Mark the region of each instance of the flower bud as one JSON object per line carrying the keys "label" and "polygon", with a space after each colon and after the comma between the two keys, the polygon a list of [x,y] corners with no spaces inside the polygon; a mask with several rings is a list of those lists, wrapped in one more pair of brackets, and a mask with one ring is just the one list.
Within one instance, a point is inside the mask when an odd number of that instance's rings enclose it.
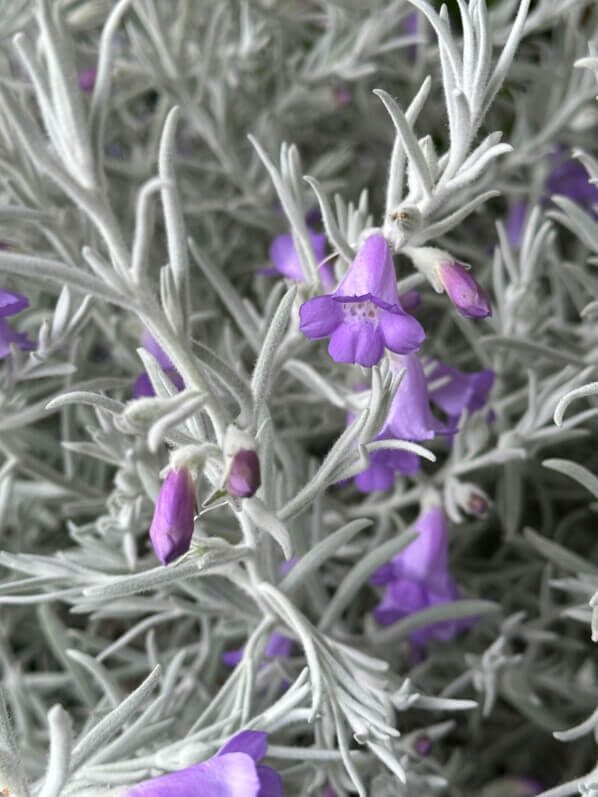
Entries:
{"label": "flower bud", "polygon": [[416,753],[421,756],[425,756],[429,754],[432,748],[432,741],[428,735],[424,734],[419,734],[416,738],[414,742],[414,748]]}
{"label": "flower bud", "polygon": [[455,485],[455,499],[458,506],[467,513],[482,518],[487,515],[491,504],[489,497],[481,488],[474,484],[470,483],[457,482]]}
{"label": "flower bud", "polygon": [[255,450],[241,449],[234,455],[228,475],[227,488],[229,493],[234,496],[244,498],[253,496],[261,484],[260,464]]}
{"label": "flower bud", "polygon": [[179,469],[169,471],[159,493],[150,530],[150,537],[157,556],[164,566],[188,551],[194,529],[195,492],[193,480],[189,471],[185,466]]}
{"label": "flower bud", "polygon": [[444,288],[461,315],[466,318],[483,318],[491,315],[490,300],[485,292],[464,266],[456,262],[440,262],[437,267],[438,276]]}

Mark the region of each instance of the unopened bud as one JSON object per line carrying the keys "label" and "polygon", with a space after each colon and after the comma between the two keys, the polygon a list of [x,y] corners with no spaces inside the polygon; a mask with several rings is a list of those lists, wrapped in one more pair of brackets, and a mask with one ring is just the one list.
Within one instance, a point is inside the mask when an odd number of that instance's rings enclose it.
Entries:
{"label": "unopened bud", "polygon": [[243,498],[253,496],[261,484],[260,466],[258,457],[255,450],[240,449],[235,455],[231,464],[228,476],[227,487],[229,493],[234,496]]}
{"label": "unopened bud", "polygon": [[429,736],[425,734],[421,734],[416,737],[414,744],[414,748],[418,755],[425,756],[429,754],[431,750],[432,746],[432,741]]}
{"label": "unopened bud", "polygon": [[437,268],[439,279],[450,298],[462,316],[469,319],[487,317],[491,315],[490,301],[486,293],[461,263],[453,262],[441,262]]}
{"label": "unopened bud", "polygon": [[195,496],[195,490],[193,480],[189,471],[185,466],[179,469],[169,471],[159,493],[150,530],[150,537],[158,559],[165,565],[187,552],[189,548],[194,528]]}
{"label": "unopened bud", "polygon": [[232,424],[227,428],[223,445],[223,452],[225,463],[223,486],[232,496],[244,498],[253,496],[261,484],[261,478],[259,458],[256,452],[256,444],[254,439],[251,435]]}
{"label": "unopened bud", "polygon": [[487,494],[478,486],[472,483],[466,482],[456,482],[454,487],[456,503],[461,509],[469,514],[484,517],[488,512],[491,503]]}

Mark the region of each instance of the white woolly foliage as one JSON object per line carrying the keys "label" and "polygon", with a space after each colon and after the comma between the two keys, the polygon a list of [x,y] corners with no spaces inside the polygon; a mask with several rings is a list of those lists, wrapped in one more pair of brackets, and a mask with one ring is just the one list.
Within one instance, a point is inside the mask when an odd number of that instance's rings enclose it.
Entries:
{"label": "white woolly foliage", "polygon": [[[0,657],[4,678],[0,699],[0,787],[16,797],[119,795],[141,780],[204,761],[241,729],[269,733],[268,764],[281,773],[286,795],[320,795],[329,784],[341,795],[495,794],[499,772],[564,783],[545,797],[598,793],[591,761],[583,749],[554,772],[544,750],[550,733],[565,743],[597,732],[594,642],[598,639],[598,565],[595,561],[596,456],[596,338],[598,227],[595,212],[565,196],[545,196],[550,157],[559,146],[581,162],[598,186],[596,8],[575,0],[458,0],[450,10],[423,0],[361,3],[158,0],[0,1],[0,239],[0,287],[28,295],[31,308],[15,322],[38,342],[35,351],[14,350],[0,365]],[[371,370],[371,389],[356,393],[364,369],[338,365],[299,332],[298,307],[324,289],[306,215],[318,203],[335,277],[341,279],[367,233],[381,229],[398,258],[400,291],[421,287],[428,355],[470,372],[492,367],[496,374],[490,409],[462,419],[450,443],[377,440],[401,381],[386,358]],[[441,502],[452,523],[451,564],[462,595],[381,628],[372,618],[371,575],[417,538],[412,526],[420,508]],[[146,535],[163,473],[186,464],[197,478],[197,511],[191,550],[168,567],[158,567]],[[435,252],[465,261],[493,297],[493,317],[474,322],[458,317],[434,274]],[[416,478],[399,478],[390,492],[365,494],[335,485],[362,472],[380,449],[416,452],[423,463]],[[232,442],[260,452],[262,486],[256,497],[239,500],[225,494]],[[258,276],[273,237],[290,231],[306,281],[296,285]],[[410,660],[407,641],[418,627],[478,617],[467,636],[432,644],[423,660]],[[180,393],[155,356],[139,345],[144,329],[153,336],[185,383]],[[503,219],[519,200],[527,204],[521,240],[516,244]],[[290,658],[263,658],[273,631],[295,642]],[[131,384],[145,370],[156,396],[131,399]],[[222,664],[222,652],[244,645],[242,660],[232,671]],[[96,66],[93,92],[83,93],[77,75]],[[284,577],[280,567],[293,556],[299,560]],[[418,13],[418,32],[408,33],[412,12]]]}

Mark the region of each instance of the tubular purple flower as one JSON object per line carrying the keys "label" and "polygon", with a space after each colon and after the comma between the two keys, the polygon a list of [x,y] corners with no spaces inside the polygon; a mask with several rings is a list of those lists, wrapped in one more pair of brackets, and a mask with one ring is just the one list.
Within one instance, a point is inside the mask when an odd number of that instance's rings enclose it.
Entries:
{"label": "tubular purple flower", "polygon": [[189,471],[186,467],[182,467],[178,470],[170,470],[162,486],[156,503],[153,520],[150,529],[150,537],[158,559],[165,565],[187,552],[189,548],[194,528],[195,492],[193,480]]}
{"label": "tubular purple flower", "polygon": [[[459,598],[459,592],[455,583],[448,571],[448,532],[446,518],[440,507],[434,507],[418,518],[413,529],[419,532],[418,538],[387,564],[378,569],[369,580],[375,586],[386,585],[386,591],[382,601],[372,612],[380,624],[389,625],[411,614],[432,606],[451,602]],[[409,638],[415,647],[424,646],[433,638],[446,641],[475,621],[472,617],[460,620],[438,622],[413,631]]]}
{"label": "tubular purple flower", "polygon": [[[419,441],[433,438],[437,434],[453,434],[456,428],[451,424],[446,424],[434,417],[430,409],[430,404],[424,371],[417,354],[393,356],[391,366],[396,372],[405,367],[405,372],[394,399],[384,426],[376,440],[397,439],[411,441]],[[370,466],[355,477],[355,484],[359,490],[366,493],[378,490],[387,490],[393,485],[396,471],[410,476],[419,470],[419,458],[412,452],[388,449],[375,451],[370,455]],[[350,413],[348,420],[349,424],[353,417]]]}
{"label": "tubular purple flower", "polygon": [[403,368],[405,372],[391,406],[385,426],[397,440],[420,441],[433,438],[437,434],[450,434],[455,430],[435,418],[430,409],[430,403],[425,375],[419,357],[414,354],[392,357],[392,367],[396,372]]}
{"label": "tubular purple flower", "polygon": [[401,306],[397,290],[395,273],[390,250],[383,236],[376,232],[364,241],[346,275],[334,293],[316,297],[303,304],[300,310],[300,330],[311,339],[330,338],[329,353],[336,362],[358,363],[368,368],[379,362],[386,347],[394,352],[405,354],[419,349],[426,335],[419,323],[405,312]]}
{"label": "tubular purple flower", "polygon": [[227,480],[227,488],[229,493],[234,496],[244,498],[253,496],[261,484],[260,465],[256,450],[241,449],[236,452],[232,461]]}
{"label": "tubular purple flower", "polygon": [[492,314],[489,298],[483,289],[465,268],[458,262],[440,262],[437,267],[437,273],[441,283],[452,301],[462,316],[468,319],[488,317]]}
{"label": "tubular purple flower", "polygon": [[371,583],[377,585],[382,585],[394,580],[405,579],[413,581],[428,581],[439,573],[442,578],[447,569],[448,563],[448,529],[445,515],[440,507],[435,506],[417,519],[413,527],[419,535],[411,544],[392,559],[390,563],[377,570],[372,576]]}
{"label": "tubular purple flower", "polygon": [[13,293],[0,289],[0,360],[11,353],[11,344],[14,344],[22,350],[30,350],[35,348],[36,344],[29,340],[26,333],[19,333],[12,329],[12,328],[5,319],[5,317],[17,314],[29,306],[29,301],[25,296]]}
{"label": "tubular purple flower", "polygon": [[284,797],[280,775],[268,766],[258,766],[258,762],[267,754],[267,736],[264,732],[246,731],[236,735],[213,757],[203,762],[169,774],[142,782],[126,793],[123,797],[185,797],[190,794],[200,797]]}
{"label": "tubular purple flower", "polygon": [[[269,252],[270,258],[274,264],[273,268],[261,269],[260,273],[270,276],[283,276],[298,282],[305,282],[305,276],[302,269],[300,259],[291,234],[283,234],[276,237],[271,244]],[[308,234],[314,253],[317,262],[320,263],[324,260],[326,239],[324,234],[317,233],[308,227]],[[334,287],[334,275],[330,263],[323,263],[320,267],[320,274],[324,288],[328,290]]]}

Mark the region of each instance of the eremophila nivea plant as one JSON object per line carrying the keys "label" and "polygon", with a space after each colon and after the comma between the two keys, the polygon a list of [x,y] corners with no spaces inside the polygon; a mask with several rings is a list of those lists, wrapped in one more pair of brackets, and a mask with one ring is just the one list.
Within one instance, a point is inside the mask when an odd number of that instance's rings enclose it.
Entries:
{"label": "eremophila nivea plant", "polygon": [[2,797],[368,797],[557,797],[598,794],[598,544],[596,536],[598,495],[598,6],[591,0],[373,0],[2,0],[0,8],[0,789]]}

